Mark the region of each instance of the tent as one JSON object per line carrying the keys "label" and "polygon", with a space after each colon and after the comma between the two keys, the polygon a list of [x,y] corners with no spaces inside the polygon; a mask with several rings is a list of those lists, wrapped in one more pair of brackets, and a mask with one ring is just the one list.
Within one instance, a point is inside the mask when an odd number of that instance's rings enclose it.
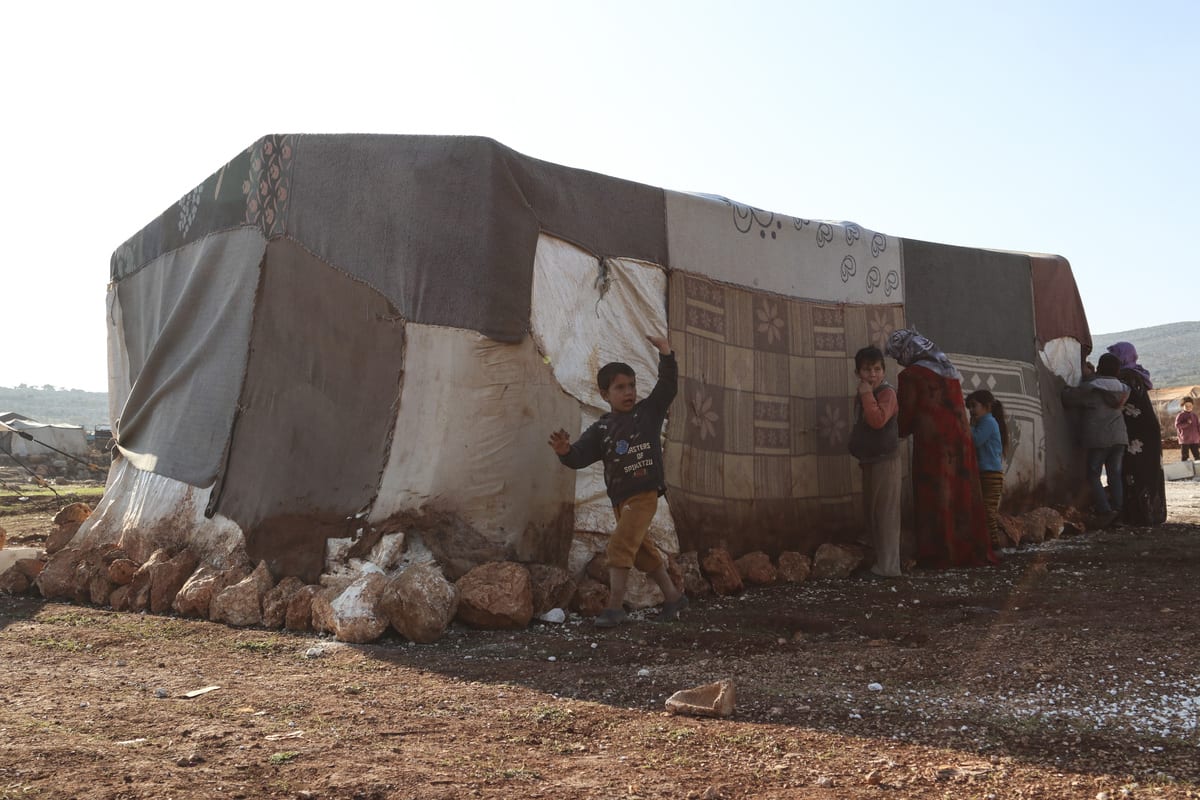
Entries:
{"label": "tent", "polygon": [[672,553],[724,545],[734,552],[800,550],[852,535],[860,521],[860,473],[845,449],[852,410],[853,352],[912,322],[946,349],[965,372],[965,388],[990,387],[1011,411],[1016,444],[1006,488],[1013,504],[1052,499],[1076,484],[1075,449],[1056,394],[1091,345],[1087,323],[1068,263],[1059,257],[979,250],[903,239],[854,224],[784,216],[718,197],[665,190],[531,159],[486,138],[354,135],[269,135],[252,144],[116,250],[108,296],[110,396],[120,450],[104,499],[78,535],[96,542],[117,541],[138,560],[157,547],[187,544],[216,565],[238,556],[266,560],[273,574],[315,578],[335,555],[372,529],[421,533],[432,548],[470,558],[575,563],[600,548],[613,523],[598,467],[576,473],[558,466],[545,441],[557,426],[577,436],[604,408],[592,376],[606,360],[626,360],[647,381],[657,365],[644,333],[668,331],[680,363],[680,388],[665,433],[668,488],[652,532]]}
{"label": "tent", "polygon": [[63,453],[80,458],[87,457],[88,451],[86,433],[82,427],[68,424],[53,424],[41,423],[14,412],[8,412],[0,417],[0,456],[7,454],[23,459],[33,456],[61,457]]}

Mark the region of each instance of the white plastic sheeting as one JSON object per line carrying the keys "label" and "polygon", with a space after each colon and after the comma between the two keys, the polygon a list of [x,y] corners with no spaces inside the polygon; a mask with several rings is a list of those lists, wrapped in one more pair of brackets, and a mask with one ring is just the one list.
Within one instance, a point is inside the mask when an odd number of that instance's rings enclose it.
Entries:
{"label": "white plastic sheeting", "polygon": [[547,443],[550,431],[561,426],[577,437],[578,404],[562,392],[529,338],[518,344],[499,343],[473,331],[408,323],[405,374],[391,449],[369,521],[376,524],[401,511],[432,510],[456,514],[494,542],[514,545],[518,559],[535,556],[521,551],[528,529],[549,530],[571,499],[574,476],[558,463]]}
{"label": "white plastic sheeting", "polygon": [[1081,379],[1082,347],[1079,341],[1070,337],[1062,337],[1048,341],[1039,353],[1040,358],[1047,368],[1060,377],[1064,379],[1069,386],[1077,386]]}
{"label": "white plastic sheeting", "polygon": [[[580,432],[609,410],[596,385],[596,373],[603,364],[618,360],[629,364],[638,375],[639,396],[648,394],[658,373],[658,352],[646,339],[647,334],[667,335],[666,305],[667,277],[663,268],[642,262],[610,258],[602,260],[566,242],[543,234],[535,254],[531,332],[552,368],[555,379],[580,405]],[[602,465],[598,463],[577,472],[575,494],[575,530],[583,532],[610,533],[616,527],[612,507],[605,490]],[[678,553],[678,540],[665,498],[661,500],[649,534],[662,549]]]}
{"label": "white plastic sheeting", "polygon": [[213,487],[198,488],[156,473],[140,470],[124,458],[118,458],[110,469],[106,491],[93,512],[80,528],[74,539],[87,539],[92,546],[111,542],[119,544],[133,560],[142,563],[158,548],[178,549],[187,546],[207,563],[222,567],[245,559],[243,533],[237,524],[221,515],[207,518],[203,515]]}
{"label": "white plastic sheeting", "polygon": [[[86,434],[81,426],[62,424],[45,424],[23,419],[14,419],[9,422],[0,424],[0,440],[12,454],[18,458],[33,456],[48,456],[58,459],[64,453],[80,457],[86,456],[88,449]],[[21,431],[31,436],[33,440],[26,439],[20,435]]]}

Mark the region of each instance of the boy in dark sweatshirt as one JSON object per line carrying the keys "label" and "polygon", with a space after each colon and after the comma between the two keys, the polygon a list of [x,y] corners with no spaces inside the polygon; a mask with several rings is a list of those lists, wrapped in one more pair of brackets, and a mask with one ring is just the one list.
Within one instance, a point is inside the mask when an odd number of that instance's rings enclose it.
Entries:
{"label": "boy in dark sweatshirt", "polygon": [[551,433],[549,443],[562,464],[577,470],[603,460],[605,484],[618,522],[607,547],[610,584],[609,604],[595,620],[597,627],[614,627],[626,619],[623,603],[629,570],[632,566],[651,575],[666,599],[659,619],[673,619],[688,603],[686,595],[681,594],[670,578],[662,556],[647,534],[657,507],[658,497],[666,492],[662,460],[661,433],[666,413],[677,391],[678,367],[668,341],[660,336],[646,336],[660,353],[659,378],[649,396],[638,403],[635,371],[621,361],[607,364],[598,371],[597,382],[601,395],[612,409],[586,430],[574,444],[563,429]]}

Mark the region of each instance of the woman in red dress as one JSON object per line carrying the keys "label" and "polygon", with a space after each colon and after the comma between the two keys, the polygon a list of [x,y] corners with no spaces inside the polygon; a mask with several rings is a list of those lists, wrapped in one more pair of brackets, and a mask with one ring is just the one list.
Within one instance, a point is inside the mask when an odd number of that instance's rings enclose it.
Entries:
{"label": "woman in red dress", "polygon": [[898,374],[899,436],[912,436],[912,480],[914,496],[913,514],[917,564],[922,567],[943,568],[994,564],[998,561],[992,549],[978,472],[978,467],[961,388],[961,374],[936,345],[913,329],[900,329],[888,338],[887,353],[905,368]]}

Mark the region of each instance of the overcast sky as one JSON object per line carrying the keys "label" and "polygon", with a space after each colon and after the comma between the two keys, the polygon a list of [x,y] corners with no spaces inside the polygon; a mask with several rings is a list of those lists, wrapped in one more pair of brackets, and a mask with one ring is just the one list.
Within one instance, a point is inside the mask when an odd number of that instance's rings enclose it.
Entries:
{"label": "overcast sky", "polygon": [[1200,318],[1200,290],[1196,286],[1200,176],[1196,143],[1200,138],[1200,4],[1185,2],[816,2],[360,3],[9,4],[0,13],[5,35],[0,60],[5,80],[3,217],[6,229],[4,344],[0,385],[44,384],[101,391],[106,388],[105,296],[110,254],[120,243],[264,133],[342,132],[486,135],[530,156],[673,189],[713,193],[791,216],[851,221],[894,235],[979,247],[1058,253],[1070,259],[1095,334]]}

